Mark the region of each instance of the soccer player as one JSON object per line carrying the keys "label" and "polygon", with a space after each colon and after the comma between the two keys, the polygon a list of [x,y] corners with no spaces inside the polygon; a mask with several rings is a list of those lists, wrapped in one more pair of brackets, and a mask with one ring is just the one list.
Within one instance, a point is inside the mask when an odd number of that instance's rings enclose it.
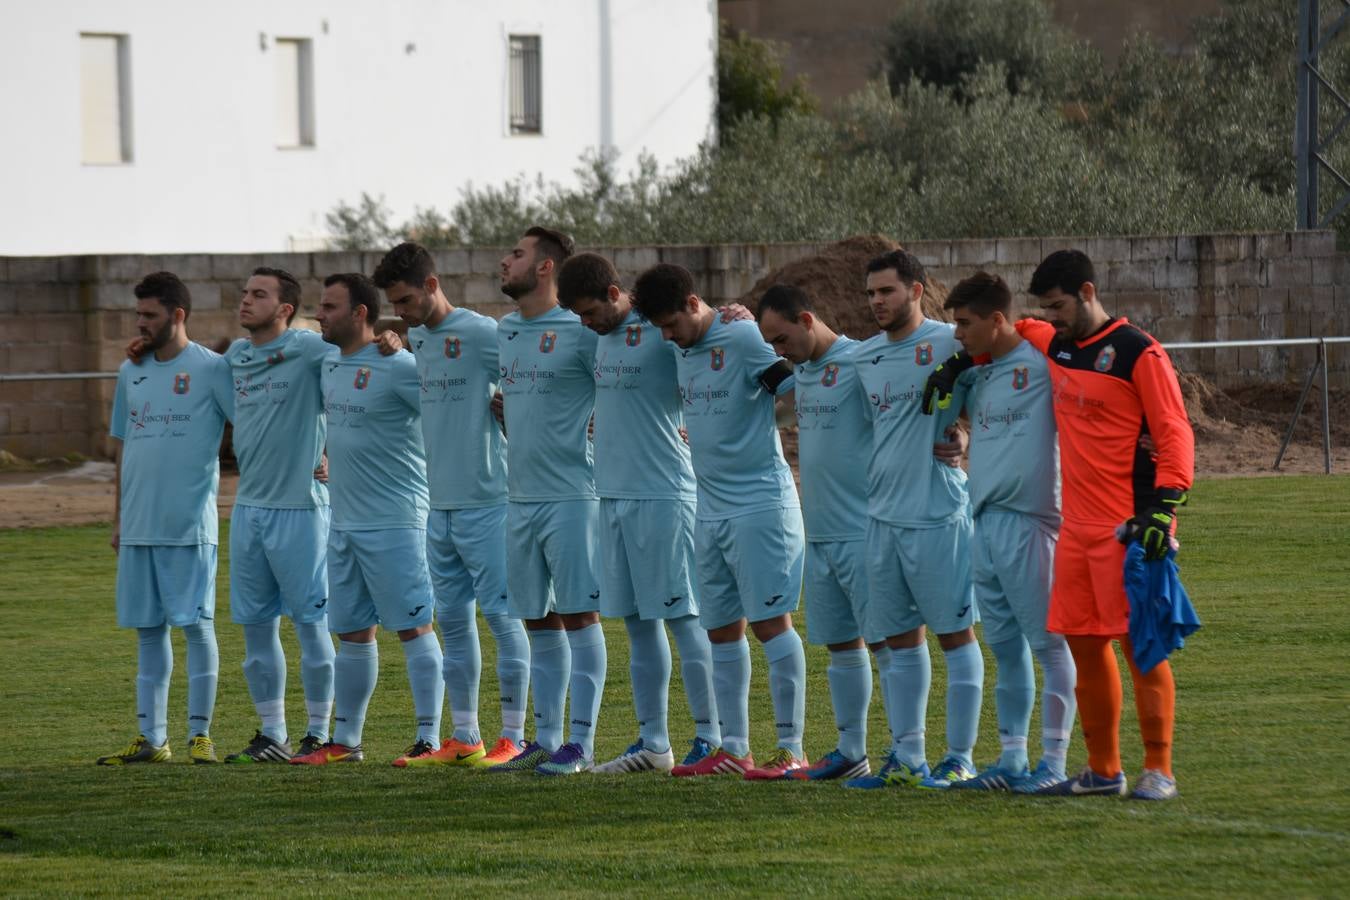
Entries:
{"label": "soccer player", "polygon": [[187,644],[189,757],[195,764],[218,761],[209,733],[215,702],[219,663],[214,621],[218,528],[219,449],[225,421],[232,416],[229,367],[220,355],[189,341],[186,326],[192,304],[188,288],[171,272],[149,274],[135,286],[137,328],[149,361],[140,367],[128,359],[119,369],[109,431],[116,441],[117,491],[111,546],[117,554],[116,611],[118,626],[137,629],[139,642],[136,694],[140,734],[126,749],[97,759],[103,765],[167,762],[172,757],[167,738],[167,694],[174,660],[168,627],[182,628]]}
{"label": "soccer player", "polygon": [[411,747],[392,762],[396,767],[438,749],[443,690],[441,649],[432,631],[433,600],[425,556],[428,492],[420,422],[420,384],[414,357],[404,351],[384,357],[373,344],[380,303],[378,289],[362,274],[334,274],[326,278],[317,317],[324,339],[341,352],[324,363],[321,385],[325,402],[332,516],[328,540],[329,624],[340,640],[335,665],[335,724],[331,740],[312,753],[292,758],[291,764],[320,765],[363,760],[362,731],[378,672],[377,627],[396,631],[402,643],[417,722],[417,735]]}
{"label": "soccer player", "polygon": [[[806,765],[802,749],[805,697],[805,655],[791,618],[801,595],[804,539],[800,506],[792,476],[784,458],[776,425],[776,397],[789,395],[794,384],[792,367],[767,345],[752,322],[725,322],[695,292],[691,273],[678,265],[658,264],[638,277],[632,301],[638,312],[682,350],[676,364],[697,485],[695,544],[701,622],[712,644],[714,694],[722,728],[722,746],[697,763],[672,769],[675,776],[734,774],[753,780],[783,778]],[[749,698],[751,659],[745,636],[747,623],[765,648],[778,739],[775,753],[757,769],[749,748]]]}
{"label": "soccer player", "polygon": [[[975,775],[972,753],[976,741],[983,688],[983,658],[972,627],[977,618],[970,578],[971,515],[965,473],[934,458],[932,451],[956,416],[924,417],[920,401],[927,373],[956,348],[953,325],[924,318],[921,305],[927,279],[922,264],[910,253],[900,249],[873,259],[867,266],[866,293],[881,332],[856,349],[853,362],[868,398],[874,438],[868,467],[869,493],[867,547],[871,565],[867,631],[886,636],[892,660],[884,676],[893,748],[879,773],[845,782],[849,787],[872,788],[907,785],[939,789]],[[925,756],[925,717],[931,681],[931,666],[925,626],[936,633],[947,664],[947,755],[930,771]]]}
{"label": "soccer player", "polygon": [[290,616],[301,648],[301,669],[309,725],[296,753],[311,754],[327,741],[333,696],[334,649],[327,625],[328,580],[325,561],[329,521],[328,490],[313,474],[321,461],[327,431],[320,380],[323,364],[337,353],[318,333],[289,327],[300,304],[301,286],[291,274],[278,268],[256,268],[243,289],[237,318],[249,337],[235,341],[224,354],[233,374],[235,414],[232,440],[241,475],[230,527],[231,619],[244,628],[244,675],[261,724],[246,749],[226,757],[227,764],[288,761],[292,755],[285,715],[286,661],[280,638],[280,615]]}
{"label": "soccer player", "polygon": [[[817,780],[860,777],[871,773],[867,753],[867,719],[873,682],[864,633],[868,588],[865,536],[867,505],[867,452],[872,438],[865,398],[852,359],[859,342],[835,332],[816,314],[810,297],[798,287],[782,284],[771,287],[759,301],[757,316],[762,338],[795,367],[795,411],[798,425],[801,489],[806,538],[805,580],[808,642],[825,645],[831,655],[827,673],[839,739],[838,747],[808,767],[793,772],[794,779]],[[877,636],[871,639],[882,673],[886,670],[891,650]]]}
{"label": "soccer player", "polygon": [[[408,336],[421,380],[422,432],[426,451],[430,497],[426,552],[436,600],[436,617],[443,641],[444,675],[454,732],[437,751],[413,760],[409,764],[494,765],[515,758],[523,744],[529,673],[529,646],[523,624],[507,614],[506,519],[506,443],[489,407],[499,378],[496,320],[467,309],[454,307],[443,293],[430,252],[416,243],[401,243],[384,256],[372,277],[396,313],[410,326]],[[481,665],[475,599],[496,642],[502,725],[501,737],[488,750],[479,733],[478,712]]]}
{"label": "soccer player", "polygon": [[[1178,796],[1171,764],[1176,685],[1165,660],[1145,675],[1135,664],[1128,634],[1128,604],[1123,581],[1125,548],[1115,537],[1123,523],[1127,539],[1139,539],[1150,558],[1161,558],[1167,551],[1178,508],[1185,503],[1193,478],[1194,438],[1171,361],[1156,340],[1121,317],[1110,317],[1096,292],[1094,266],[1083,252],[1062,249],[1046,257],[1034,272],[1029,289],[1049,321],[1021,320],[1016,326],[1020,334],[1047,356],[1054,385],[1054,409],[1059,435],[1063,492],[1063,522],[1056,552],[1047,628],[1065,636],[1077,668],[1076,693],[1089,764],[1079,775],[1043,789],[1037,793],[1068,796],[1126,794],[1127,782],[1120,761],[1119,726],[1123,692],[1112,640],[1118,640],[1131,671],[1144,750],[1144,768],[1131,797],[1162,801]],[[943,398],[952,375],[971,363],[957,356],[932,381],[934,399]]]}
{"label": "soccer player", "polygon": [[[954,788],[1030,792],[1065,779],[1065,759],[1073,722],[1075,668],[1064,637],[1046,631],[1055,544],[1060,523],[1058,455],[1049,370],[1044,356],[1019,336],[1010,319],[1012,293],[1000,277],[980,272],[956,284],[943,306],[953,311],[957,337],[968,356],[992,358],[991,363],[967,371],[961,379],[968,387],[966,404],[972,423],[968,485],[973,509],[972,577],[985,640],[997,660],[996,702],[1002,751],[998,761],[971,780],[953,783]],[[1030,770],[1027,749],[1029,725],[1035,699],[1033,653],[1043,669],[1042,718],[1042,756],[1034,771]]]}
{"label": "soccer player", "polygon": [[630,641],[630,667],[634,706],[639,728],[638,740],[619,756],[595,768],[599,774],[671,770],[675,764],[668,733],[668,694],[672,663],[666,628],[676,637],[683,679],[696,735],[682,765],[696,764],[722,742],[713,698],[710,647],[707,634],[699,625],[693,584],[695,485],[688,445],[680,435],[683,419],[678,384],[675,347],[635,311],[612,263],[597,254],[583,253],[567,258],[558,273],[558,301],[596,334],[594,444],[596,489],[600,499],[600,556],[602,564],[602,614],[623,619]]}
{"label": "soccer player", "polygon": [[[607,653],[599,618],[600,596],[597,553],[598,507],[588,429],[594,407],[596,335],[573,313],[558,306],[556,287],[557,269],[573,251],[571,238],[550,229],[532,226],[501,261],[501,290],[519,305],[498,324],[499,370],[508,448],[507,562],[509,612],[524,620],[531,645],[531,677],[536,725],[535,739],[516,757],[489,770],[566,776],[592,768],[593,742],[607,667]],[[564,707],[570,693],[571,713],[566,744],[562,739]]]}

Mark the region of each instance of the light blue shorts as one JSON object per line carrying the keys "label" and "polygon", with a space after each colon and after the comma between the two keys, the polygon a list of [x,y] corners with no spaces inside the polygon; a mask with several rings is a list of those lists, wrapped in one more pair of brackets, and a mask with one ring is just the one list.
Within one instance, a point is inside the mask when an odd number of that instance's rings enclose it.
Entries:
{"label": "light blue shorts", "polygon": [[622,618],[635,615],[644,620],[681,618],[699,614],[693,584],[695,502],[686,500],[602,499],[600,503],[600,556],[603,571],[601,613],[608,617]]}
{"label": "light blue shorts", "polygon": [[864,632],[869,594],[865,540],[833,542],[807,542],[806,547],[805,576],[805,596],[808,643],[824,645],[846,643],[863,636],[871,644],[886,637]]}
{"label": "light blue shorts", "polygon": [[1020,513],[987,509],[976,519],[972,544],[972,574],[976,599],[982,619],[985,643],[994,644],[1024,636],[1033,650],[1044,649],[1060,639],[1050,637],[1046,629],[1057,533],[1045,523]]}
{"label": "light blue shorts", "polygon": [[601,600],[597,546],[599,503],[594,499],[530,503],[508,502],[506,557],[507,561],[508,607],[511,616],[527,620],[543,619],[550,611],[567,614],[599,611]]}
{"label": "light blue shorts", "polygon": [[971,585],[970,566],[971,519],[964,515],[949,523],[931,528],[904,528],[869,518],[867,537],[867,554],[871,564],[868,633],[890,637],[906,633],[924,625],[938,635],[959,633],[980,620]]}
{"label": "light blue shorts", "polygon": [[118,627],[133,628],[157,627],[165,623],[177,628],[196,624],[200,619],[214,619],[217,546],[212,543],[186,546],[154,545],[121,545],[117,554],[116,613]]}
{"label": "light blue shorts", "polygon": [[506,527],[506,503],[490,507],[456,510],[430,510],[427,522],[426,557],[436,601],[437,616],[441,616],[475,602],[484,614],[503,614],[507,612],[507,586],[505,541]]}
{"label": "light blue shorts", "polygon": [[276,509],[236,505],[232,513],[230,529],[230,605],[232,622],[242,625],[263,624],[286,614],[298,625],[321,622],[327,614],[328,585],[326,563],[327,542],[330,513],[328,507],[305,509]]}
{"label": "light blue shorts", "polygon": [[695,528],[696,569],[701,610],[700,623],[706,629],[720,628],[744,618],[753,623],[796,611],[801,596],[805,547],[803,523],[800,508],[781,508],[751,513],[726,520],[698,521]]}
{"label": "light blue shorts", "polygon": [[330,593],[329,612],[329,630],[338,634],[360,631],[379,624],[389,631],[402,631],[428,624],[432,621],[434,604],[425,556],[426,533],[422,528],[360,531],[329,530],[327,561]]}

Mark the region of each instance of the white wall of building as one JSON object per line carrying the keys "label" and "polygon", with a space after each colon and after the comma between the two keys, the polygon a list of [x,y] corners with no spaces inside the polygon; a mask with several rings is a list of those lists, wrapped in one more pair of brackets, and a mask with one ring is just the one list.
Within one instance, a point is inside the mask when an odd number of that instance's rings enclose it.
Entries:
{"label": "white wall of building", "polygon": [[[323,215],[340,200],[355,201],[362,191],[384,196],[398,223],[419,206],[448,210],[465,184],[494,184],[522,173],[568,182],[581,152],[610,143],[626,169],[644,149],[667,165],[694,152],[712,134],[715,97],[716,3],[707,0],[236,0],[228,4],[157,0],[0,0],[0,228],[0,254],[139,252],[278,252],[325,230]],[[80,34],[127,35],[131,162],[97,165],[82,163]],[[277,38],[309,39],[313,50],[315,146],[288,150],[277,147]],[[542,134],[512,136],[508,124],[508,46],[509,34],[539,34],[542,60]]]}

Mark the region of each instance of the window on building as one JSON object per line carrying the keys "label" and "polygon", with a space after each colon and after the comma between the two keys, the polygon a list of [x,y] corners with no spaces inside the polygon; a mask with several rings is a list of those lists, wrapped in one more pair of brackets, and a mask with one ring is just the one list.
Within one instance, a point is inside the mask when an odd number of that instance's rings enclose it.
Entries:
{"label": "window on building", "polygon": [[80,34],[81,129],[82,161],[87,164],[122,164],[132,161],[129,61],[128,37],[124,35]]}
{"label": "window on building", "polygon": [[512,134],[538,134],[542,132],[541,111],[541,83],[540,38],[536,35],[511,35],[509,41],[510,130]]}
{"label": "window on building", "polygon": [[304,39],[277,38],[274,43],[276,99],[276,141],[279,148],[313,147],[315,142],[313,69],[312,56],[312,41]]}

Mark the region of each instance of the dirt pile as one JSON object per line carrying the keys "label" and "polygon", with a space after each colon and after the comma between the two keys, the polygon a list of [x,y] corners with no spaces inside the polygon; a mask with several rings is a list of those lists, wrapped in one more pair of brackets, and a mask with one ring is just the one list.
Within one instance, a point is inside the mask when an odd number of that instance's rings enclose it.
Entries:
{"label": "dirt pile", "polygon": [[[760,279],[739,301],[752,311],[756,310],[761,296],[774,284],[791,284],[804,290],[813,300],[817,312],[830,327],[837,331],[859,339],[870,337],[879,331],[866,299],[864,289],[866,264],[873,258],[899,248],[901,244],[881,235],[865,235],[852,237],[831,245],[818,254],[791,262]],[[941,308],[947,294],[946,286],[932,278],[923,301],[923,311],[926,317],[951,321]]]}

